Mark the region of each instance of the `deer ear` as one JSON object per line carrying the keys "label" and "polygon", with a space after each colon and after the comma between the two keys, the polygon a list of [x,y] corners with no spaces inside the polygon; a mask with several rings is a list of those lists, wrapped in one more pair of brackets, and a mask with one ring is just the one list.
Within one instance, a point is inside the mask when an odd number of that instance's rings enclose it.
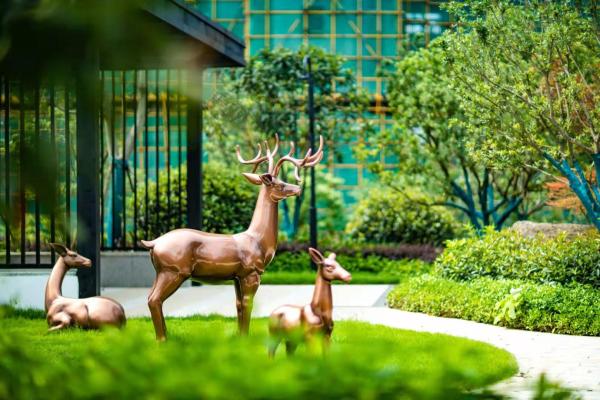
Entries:
{"label": "deer ear", "polygon": [[269,173],[266,173],[259,176],[263,184],[265,184],[265,186],[271,186],[273,183],[273,179],[274,179],[273,175]]}
{"label": "deer ear", "polygon": [[61,256],[66,256],[68,252],[68,249],[64,245],[56,243],[49,243],[50,246]]}
{"label": "deer ear", "polygon": [[332,252],[331,252],[328,257],[328,259],[333,260],[337,259],[336,258],[336,254]]}
{"label": "deer ear", "polygon": [[260,176],[256,174],[250,173],[242,173],[243,176],[251,183],[255,185],[261,185],[262,183]]}
{"label": "deer ear", "polygon": [[324,258],[323,256],[318,250],[311,247],[308,250],[311,257],[314,262],[318,264],[322,264],[324,260]]}

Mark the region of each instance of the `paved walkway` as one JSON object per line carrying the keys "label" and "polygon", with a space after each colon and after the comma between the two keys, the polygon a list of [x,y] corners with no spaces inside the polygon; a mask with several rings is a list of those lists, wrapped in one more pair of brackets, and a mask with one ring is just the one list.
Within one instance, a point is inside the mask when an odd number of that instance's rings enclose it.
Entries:
{"label": "paved walkway", "polygon": [[[448,334],[486,342],[507,350],[516,356],[519,366],[519,373],[514,377],[498,385],[498,389],[516,398],[529,398],[531,383],[544,371],[550,379],[576,389],[585,399],[600,400],[600,338],[562,335],[516,330],[462,320],[428,316],[424,314],[399,311],[385,307],[385,296],[392,286],[386,285],[333,285],[334,319],[352,319],[404,329]],[[164,313],[170,316],[186,316],[196,314],[219,314],[227,316],[236,316],[233,285],[207,286],[181,288],[165,302]],[[282,304],[303,304],[311,300],[313,285],[262,285],[256,295],[253,317],[267,316],[275,307]],[[115,298],[123,304],[129,317],[149,315],[146,299],[149,289],[127,288],[106,288],[102,294]]]}

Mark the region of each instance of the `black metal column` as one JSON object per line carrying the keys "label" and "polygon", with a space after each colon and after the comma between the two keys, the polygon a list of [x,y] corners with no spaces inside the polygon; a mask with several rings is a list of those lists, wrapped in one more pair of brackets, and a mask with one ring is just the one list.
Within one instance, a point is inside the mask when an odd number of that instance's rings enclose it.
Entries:
{"label": "black metal column", "polygon": [[187,97],[187,181],[186,185],[187,193],[187,227],[194,229],[201,229],[202,221],[202,185],[203,183],[202,170],[202,102],[201,98],[202,92],[202,71],[197,70],[193,71],[189,71],[187,87],[191,88],[190,92]]}
{"label": "black metal column", "polygon": [[[315,151],[315,118],[314,95],[314,84],[312,74],[312,66],[310,57],[308,55],[305,60],[307,68],[308,96],[308,102],[307,107],[309,123],[309,137],[310,147],[313,155]],[[316,166],[310,169],[311,182],[310,189],[309,225],[310,231],[310,246],[314,248],[318,248],[317,212],[316,203],[316,187],[315,172]]]}
{"label": "black metal column", "polygon": [[87,49],[84,60],[78,68],[76,79],[76,115],[77,141],[76,145],[77,179],[77,251],[92,261],[92,267],[78,269],[77,274],[79,285],[79,298],[100,295],[100,187],[99,183],[100,163],[99,102],[99,60],[97,52]]}

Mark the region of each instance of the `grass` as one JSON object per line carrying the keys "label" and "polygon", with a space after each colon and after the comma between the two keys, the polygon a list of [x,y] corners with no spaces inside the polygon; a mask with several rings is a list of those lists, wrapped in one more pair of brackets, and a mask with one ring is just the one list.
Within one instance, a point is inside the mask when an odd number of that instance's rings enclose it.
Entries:
{"label": "grass", "polygon": [[[409,311],[422,312],[432,315],[465,319],[491,324],[500,315],[498,324],[506,327],[566,334],[600,336],[600,291],[591,286],[573,283],[568,285],[552,284],[540,284],[528,281],[484,278],[478,278],[468,281],[456,281],[434,275],[425,275],[408,279],[400,283],[388,296],[388,302],[391,307]],[[511,290],[517,288],[521,290],[518,297],[510,296]],[[514,314],[505,311],[514,307]]]}
{"label": "grass", "polygon": [[8,310],[0,321],[0,398],[157,398],[374,398],[465,398],[465,390],[482,387],[510,376],[518,370],[512,354],[487,344],[444,335],[412,332],[357,322],[344,321],[336,323],[331,350],[325,358],[318,353],[301,348],[295,357],[288,359],[281,348],[276,358],[270,361],[266,354],[267,334],[266,319],[253,319],[249,338],[236,335],[236,322],[232,318],[212,317],[168,318],[169,342],[160,344],[154,342],[152,325],[150,319],[130,319],[125,330],[85,331],[76,329],[50,334],[40,313]]}

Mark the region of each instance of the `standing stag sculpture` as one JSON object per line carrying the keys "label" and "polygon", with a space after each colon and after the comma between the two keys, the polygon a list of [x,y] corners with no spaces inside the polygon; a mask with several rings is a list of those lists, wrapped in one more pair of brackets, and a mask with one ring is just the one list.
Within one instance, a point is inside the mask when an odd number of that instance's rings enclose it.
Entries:
{"label": "standing stag sculpture", "polygon": [[[281,158],[275,163],[274,158],[278,153],[279,140],[276,134],[276,143],[272,152],[265,140],[265,155],[262,155],[262,146],[258,144],[258,154],[251,160],[242,159],[239,146],[235,147],[239,163],[253,166],[252,173],[242,173],[250,183],[261,186],[261,188],[249,228],[243,232],[232,235],[208,233],[191,229],[175,229],[151,241],[141,241],[143,246],[150,250],[150,256],[156,272],[156,277],[148,299],[148,303],[158,341],[166,339],[166,328],[162,308],[163,302],[178,289],[183,282],[189,278],[207,281],[234,280],[239,331],[243,334],[248,334],[253,298],[260,284],[260,278],[266,267],[272,260],[276,251],[278,231],[278,202],[288,197],[301,195],[301,187],[279,180],[278,175],[284,162],[292,163],[295,168],[294,177],[300,183],[299,169],[316,166],[323,158],[323,140],[321,136],[318,150],[313,155],[310,148],[302,159],[294,158],[295,145],[291,141],[289,153]],[[256,174],[258,167],[265,162],[268,166],[266,173]]]}
{"label": "standing stag sculpture", "polygon": [[122,305],[110,298],[99,296],[81,299],[63,298],[61,288],[64,277],[70,268],[88,268],[92,265],[90,260],[60,244],[51,243],[52,248],[57,252],[59,256],[53,268],[46,286],[45,295],[45,308],[50,332],[74,326],[86,329],[97,329],[108,325],[122,328],[126,322],[126,317]]}

